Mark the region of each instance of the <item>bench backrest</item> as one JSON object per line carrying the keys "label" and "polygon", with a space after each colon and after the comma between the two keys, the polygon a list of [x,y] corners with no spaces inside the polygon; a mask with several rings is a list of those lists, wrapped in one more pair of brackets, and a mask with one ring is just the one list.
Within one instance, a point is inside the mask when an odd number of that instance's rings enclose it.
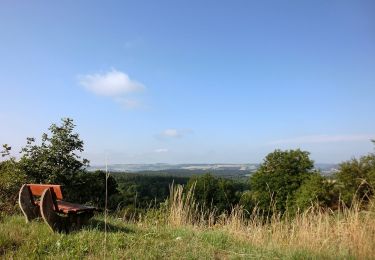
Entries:
{"label": "bench backrest", "polygon": [[63,198],[61,187],[61,185],[47,184],[27,184],[28,187],[33,197],[34,196],[40,197],[45,189],[49,188],[52,189],[55,195],[57,200],[62,200]]}

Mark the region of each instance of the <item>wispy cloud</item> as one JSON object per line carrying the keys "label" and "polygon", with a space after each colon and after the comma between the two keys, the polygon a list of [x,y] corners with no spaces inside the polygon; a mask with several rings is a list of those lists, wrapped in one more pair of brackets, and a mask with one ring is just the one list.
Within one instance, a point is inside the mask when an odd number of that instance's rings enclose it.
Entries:
{"label": "wispy cloud", "polygon": [[125,108],[136,108],[140,107],[140,100],[133,98],[129,98],[129,95],[139,92],[143,91],[145,89],[144,85],[137,81],[130,78],[126,73],[113,69],[112,70],[104,73],[89,74],[78,76],[78,83],[89,91],[97,95],[111,97],[114,101],[118,103]]}
{"label": "wispy cloud", "polygon": [[161,134],[166,137],[182,137],[182,133],[179,130],[175,129],[168,129],[164,130]]}
{"label": "wispy cloud", "polygon": [[342,142],[366,141],[368,141],[375,138],[375,134],[371,135],[367,134],[356,134],[352,135],[317,135],[303,136],[278,140],[270,142],[269,144],[273,145],[280,144],[296,144],[317,143],[321,143]]}
{"label": "wispy cloud", "polygon": [[168,149],[164,148],[158,148],[160,149],[155,149],[154,152],[157,153],[165,153],[169,151]]}
{"label": "wispy cloud", "polygon": [[169,128],[171,129],[166,129],[157,135],[158,138],[165,139],[172,139],[181,138],[188,134],[192,133],[192,130],[188,129],[179,129]]}

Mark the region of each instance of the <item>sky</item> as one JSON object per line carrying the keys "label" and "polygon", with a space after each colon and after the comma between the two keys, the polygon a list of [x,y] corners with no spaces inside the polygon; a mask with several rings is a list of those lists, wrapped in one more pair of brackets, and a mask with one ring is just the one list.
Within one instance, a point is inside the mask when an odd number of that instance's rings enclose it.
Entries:
{"label": "sky", "polygon": [[75,119],[76,129],[85,144],[84,156],[90,160],[92,165],[104,164],[106,156],[109,163],[258,163],[274,149],[302,149],[310,152],[313,160],[320,163],[336,163],[375,151],[371,141],[375,136],[375,1],[319,1],[178,1],[32,1],[2,0],[0,7],[0,143],[12,145],[15,155],[26,142],[26,137],[40,138],[52,123],[59,123],[61,118],[68,117]]}

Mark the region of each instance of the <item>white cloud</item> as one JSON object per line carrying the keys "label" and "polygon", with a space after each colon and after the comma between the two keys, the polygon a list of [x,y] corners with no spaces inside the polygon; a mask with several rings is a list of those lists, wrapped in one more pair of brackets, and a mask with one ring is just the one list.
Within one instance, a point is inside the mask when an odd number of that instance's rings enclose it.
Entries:
{"label": "white cloud", "polygon": [[192,130],[188,129],[179,129],[169,128],[171,129],[166,129],[157,135],[156,136],[157,138],[164,139],[181,138],[187,135],[188,134],[192,133]]}
{"label": "white cloud", "polygon": [[169,150],[165,148],[162,148],[154,150],[155,153],[165,153],[169,151]]}
{"label": "white cloud", "polygon": [[90,74],[84,75],[79,77],[79,83],[83,86],[88,90],[98,95],[115,97],[143,90],[144,86],[140,83],[134,80],[130,79],[127,74],[113,69],[113,70],[102,74],[96,73],[98,74]]}
{"label": "white cloud", "polygon": [[304,136],[285,139],[278,140],[268,143],[272,145],[281,144],[292,144],[313,143],[321,143],[342,142],[367,141],[368,141],[375,138],[375,135],[358,134],[356,135],[318,135]]}
{"label": "white cloud", "polygon": [[97,95],[110,97],[113,101],[117,103],[122,107],[126,109],[135,109],[143,107],[141,101],[135,98],[129,96],[134,96],[134,94],[140,92],[145,89],[144,85],[130,78],[126,73],[112,69],[113,70],[103,73],[89,74],[78,76],[78,83],[89,91]]}
{"label": "white cloud", "polygon": [[168,137],[180,137],[183,135],[176,129],[167,129],[163,131],[162,134],[163,136]]}

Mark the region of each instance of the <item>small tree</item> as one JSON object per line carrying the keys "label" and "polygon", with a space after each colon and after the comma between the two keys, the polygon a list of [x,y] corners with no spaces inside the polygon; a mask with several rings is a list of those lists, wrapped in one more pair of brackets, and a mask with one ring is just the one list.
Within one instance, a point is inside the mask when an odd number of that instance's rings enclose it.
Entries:
{"label": "small tree", "polygon": [[27,145],[22,149],[21,153],[22,155],[19,163],[22,170],[34,181],[38,183],[58,183],[64,185],[64,189],[68,190],[67,194],[74,192],[79,192],[75,185],[78,179],[78,175],[84,173],[84,169],[88,166],[89,161],[87,159],[83,159],[77,154],[83,151],[83,141],[80,139],[78,134],[73,132],[75,126],[72,119],[68,118],[63,118],[61,121],[61,125],[52,124],[49,129],[51,133],[51,135],[44,133],[42,136],[42,141],[40,145],[37,145],[34,138],[27,138]]}
{"label": "small tree", "polygon": [[341,195],[342,200],[348,205],[352,205],[351,204],[354,198],[355,198],[367,201],[371,197],[374,195],[375,181],[375,154],[368,154],[370,155],[363,156],[358,159],[355,158],[344,162],[340,164],[338,173],[336,175],[338,187]]}
{"label": "small tree", "polygon": [[286,211],[287,208],[293,206],[294,196],[295,192],[299,189],[301,185],[309,176],[312,172],[313,166],[313,162],[309,157],[309,152],[298,150],[289,150],[285,151],[277,150],[267,155],[264,161],[256,172],[250,178],[250,182],[252,198],[261,210],[268,214],[275,210],[282,213]]}
{"label": "small tree", "polygon": [[194,197],[196,201],[200,205],[205,206],[212,209],[215,208],[219,214],[225,211],[229,211],[234,205],[238,203],[240,198],[240,194],[236,193],[236,189],[238,188],[232,180],[221,178],[217,178],[210,174],[205,174],[200,176],[194,176],[189,179],[186,190],[190,190],[194,185]]}
{"label": "small tree", "polygon": [[[75,188],[80,191],[71,195],[71,199],[81,203],[88,202],[99,207],[104,207],[105,203],[105,197],[106,185],[105,187],[106,179],[106,172],[99,170],[87,173],[83,171],[76,179],[75,184]],[[108,199],[109,204],[108,207],[112,209],[118,205],[114,205],[112,198],[111,200],[112,195],[117,194],[117,183],[113,176],[109,175],[107,181],[107,193],[109,200]]]}

